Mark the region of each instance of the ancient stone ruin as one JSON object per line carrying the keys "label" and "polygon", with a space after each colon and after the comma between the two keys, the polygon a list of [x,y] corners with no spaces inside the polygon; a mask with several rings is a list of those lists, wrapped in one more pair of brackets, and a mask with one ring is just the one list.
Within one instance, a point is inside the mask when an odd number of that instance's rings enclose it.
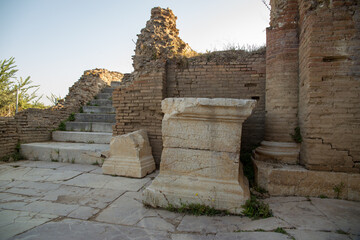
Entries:
{"label": "ancient stone ruin", "polygon": [[140,178],[144,177],[152,172],[156,169],[154,160],[152,154],[147,134],[144,130],[139,130],[131,133],[113,137],[110,143],[110,150],[109,157],[107,158],[102,166],[103,174],[132,177]]}
{"label": "ancient stone ruin", "polygon": [[[345,199],[360,200],[360,58],[359,54],[360,38],[360,12],[358,1],[282,0],[271,0],[271,21],[267,33],[266,47],[252,52],[230,50],[203,54],[198,54],[179,38],[179,32],[176,26],[176,18],[170,9],[153,8],[151,12],[151,18],[138,36],[134,58],[134,73],[124,75],[104,70],[88,70],[71,89],[67,98],[55,108],[44,110],[28,110],[20,113],[11,119],[0,119],[0,157],[14,152],[17,142],[50,141],[52,130],[71,113],[77,111],[113,81],[122,81],[113,91],[111,100],[116,116],[111,128],[114,136],[123,135],[142,129],[147,132],[156,166],[166,166],[170,158],[180,154],[181,149],[169,156],[169,144],[181,144],[176,140],[168,138],[167,133],[178,131],[170,118],[162,125],[163,114],[160,103],[167,98],[216,98],[251,99],[257,102],[252,114],[242,123],[241,152],[251,152],[255,170],[255,184],[267,190],[270,195],[339,197]],[[238,154],[238,145],[224,146],[237,149],[232,152]],[[210,135],[214,148],[219,143]],[[232,179],[238,174],[242,176],[239,168]],[[215,173],[209,172],[208,176],[215,177]],[[228,137],[238,138],[237,133]],[[244,180],[240,176],[239,185]]]}
{"label": "ancient stone ruin", "polygon": [[162,108],[164,115],[162,123],[163,149],[159,175],[155,179],[149,187],[143,191],[144,203],[152,206],[165,208],[170,205],[180,207],[182,203],[197,203],[239,214],[243,211],[241,207],[250,196],[248,182],[242,171],[242,164],[239,162],[242,124],[251,113],[256,104],[255,100],[228,99],[218,98],[214,99],[202,98],[168,98],[162,101]]}

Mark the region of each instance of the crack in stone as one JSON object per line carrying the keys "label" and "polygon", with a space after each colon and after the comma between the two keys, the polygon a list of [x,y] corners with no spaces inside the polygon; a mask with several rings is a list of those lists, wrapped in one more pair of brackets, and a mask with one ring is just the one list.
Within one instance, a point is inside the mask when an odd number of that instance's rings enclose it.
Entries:
{"label": "crack in stone", "polygon": [[129,191],[125,191],[116,198],[114,200],[110,202],[103,208],[102,209],[100,208],[98,212],[89,218],[88,217],[88,221],[96,221],[96,218],[106,209],[113,203],[118,199],[124,195],[124,194],[128,192]]}
{"label": "crack in stone", "polygon": [[327,145],[329,145],[331,149],[336,151],[347,152],[347,155],[352,158],[350,159],[353,161],[354,159],[350,152],[350,150],[343,148],[345,149],[340,148],[336,148],[331,145],[333,144],[329,142],[325,142],[323,138],[317,137],[307,137],[308,139],[317,140],[321,140],[322,144]]}

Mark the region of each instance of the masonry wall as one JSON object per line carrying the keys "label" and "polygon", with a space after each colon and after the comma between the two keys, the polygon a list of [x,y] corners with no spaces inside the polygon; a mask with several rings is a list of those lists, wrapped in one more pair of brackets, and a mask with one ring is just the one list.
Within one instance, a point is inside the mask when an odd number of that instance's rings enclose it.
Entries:
{"label": "masonry wall", "polygon": [[360,13],[358,1],[307,1],[299,1],[300,17],[300,40],[299,57],[300,61],[299,104],[299,118],[303,142],[301,148],[301,163],[305,165],[307,169],[331,171],[352,172],[360,172]]}
{"label": "masonry wall", "polygon": [[121,135],[141,129],[146,129],[152,149],[154,158],[158,166],[160,162],[162,149],[162,143],[161,124],[163,115],[161,109],[161,102],[165,97],[165,62],[162,61],[156,62],[148,63],[148,67],[149,71],[138,72],[134,77],[132,82],[114,90],[113,95],[113,105],[116,109],[116,124],[113,133],[115,135]]}
{"label": "masonry wall", "polygon": [[166,80],[167,92],[167,97],[188,97],[219,98],[254,99],[258,100],[257,105],[252,115],[243,123],[242,144],[242,149],[250,150],[263,140],[265,115],[265,48],[257,52],[249,53],[242,51],[232,51],[216,52],[186,59],[174,60],[168,62]]}
{"label": "masonry wall", "polygon": [[72,113],[78,112],[81,106],[85,105],[89,101],[93,99],[101,90],[103,88],[110,85],[111,81],[121,81],[123,74],[102,69],[95,69],[93,70],[85,71],[83,76],[69,88],[69,92],[64,101],[61,101],[54,107],[46,109],[27,109],[16,114],[14,118],[0,118],[0,157],[4,157],[15,152],[15,147],[18,143],[39,142],[51,140],[51,132],[58,127],[59,123],[67,118]]}
{"label": "masonry wall", "polygon": [[284,1],[278,0],[271,1],[272,8],[270,26],[266,32],[267,41],[266,64],[266,109],[265,132],[265,140],[277,142],[293,142],[291,136],[298,125],[298,45],[299,47],[297,16],[298,18],[297,5],[297,0],[290,0]]}
{"label": "masonry wall", "polygon": [[132,82],[113,91],[113,104],[116,109],[116,125],[114,129],[114,135],[122,135],[142,128],[147,131],[156,164],[160,164],[162,149],[162,137],[161,126],[163,114],[161,110],[161,101],[168,97],[192,97],[252,99],[258,100],[258,104],[252,116],[243,125],[242,149],[250,149],[262,140],[264,131],[265,101],[264,91],[265,85],[265,50],[254,53],[247,53],[240,51],[220,52],[192,58],[181,58],[164,61],[160,60],[147,63],[147,71],[143,70],[134,74]]}
{"label": "masonry wall", "polygon": [[15,119],[11,117],[0,117],[0,158],[1,158],[14,152],[15,149],[18,142],[18,137],[16,123]]}

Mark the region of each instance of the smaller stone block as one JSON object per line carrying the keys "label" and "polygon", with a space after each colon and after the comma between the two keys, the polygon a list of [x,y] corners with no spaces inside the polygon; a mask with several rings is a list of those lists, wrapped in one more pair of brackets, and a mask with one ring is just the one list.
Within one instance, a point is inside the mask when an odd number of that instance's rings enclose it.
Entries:
{"label": "smaller stone block", "polygon": [[151,148],[146,131],[142,130],[139,130],[134,132],[119,136],[113,137],[110,143],[110,157],[106,159],[102,167],[103,173],[105,174],[123,176],[130,177],[141,178],[154,171],[156,167],[152,154]]}

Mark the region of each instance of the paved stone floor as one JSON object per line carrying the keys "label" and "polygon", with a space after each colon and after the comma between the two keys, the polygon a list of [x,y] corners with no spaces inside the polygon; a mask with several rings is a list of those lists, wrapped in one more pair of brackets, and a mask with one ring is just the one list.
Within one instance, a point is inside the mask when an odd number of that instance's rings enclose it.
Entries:
{"label": "paved stone floor", "polygon": [[[155,240],[170,239],[174,240],[259,239],[360,239],[360,202],[329,199],[294,197],[274,197],[266,199],[274,213],[274,217],[266,219],[254,220],[244,217],[232,216],[216,217],[196,216],[172,213],[164,210],[145,208],[141,202],[141,192],[151,181],[155,173],[143,179],[134,179],[102,175],[101,169],[97,166],[59,163],[55,162],[22,161],[13,163],[0,164],[0,239],[87,239],[132,239],[141,240],[150,239]],[[272,232],[279,227],[283,228],[288,234]]]}

